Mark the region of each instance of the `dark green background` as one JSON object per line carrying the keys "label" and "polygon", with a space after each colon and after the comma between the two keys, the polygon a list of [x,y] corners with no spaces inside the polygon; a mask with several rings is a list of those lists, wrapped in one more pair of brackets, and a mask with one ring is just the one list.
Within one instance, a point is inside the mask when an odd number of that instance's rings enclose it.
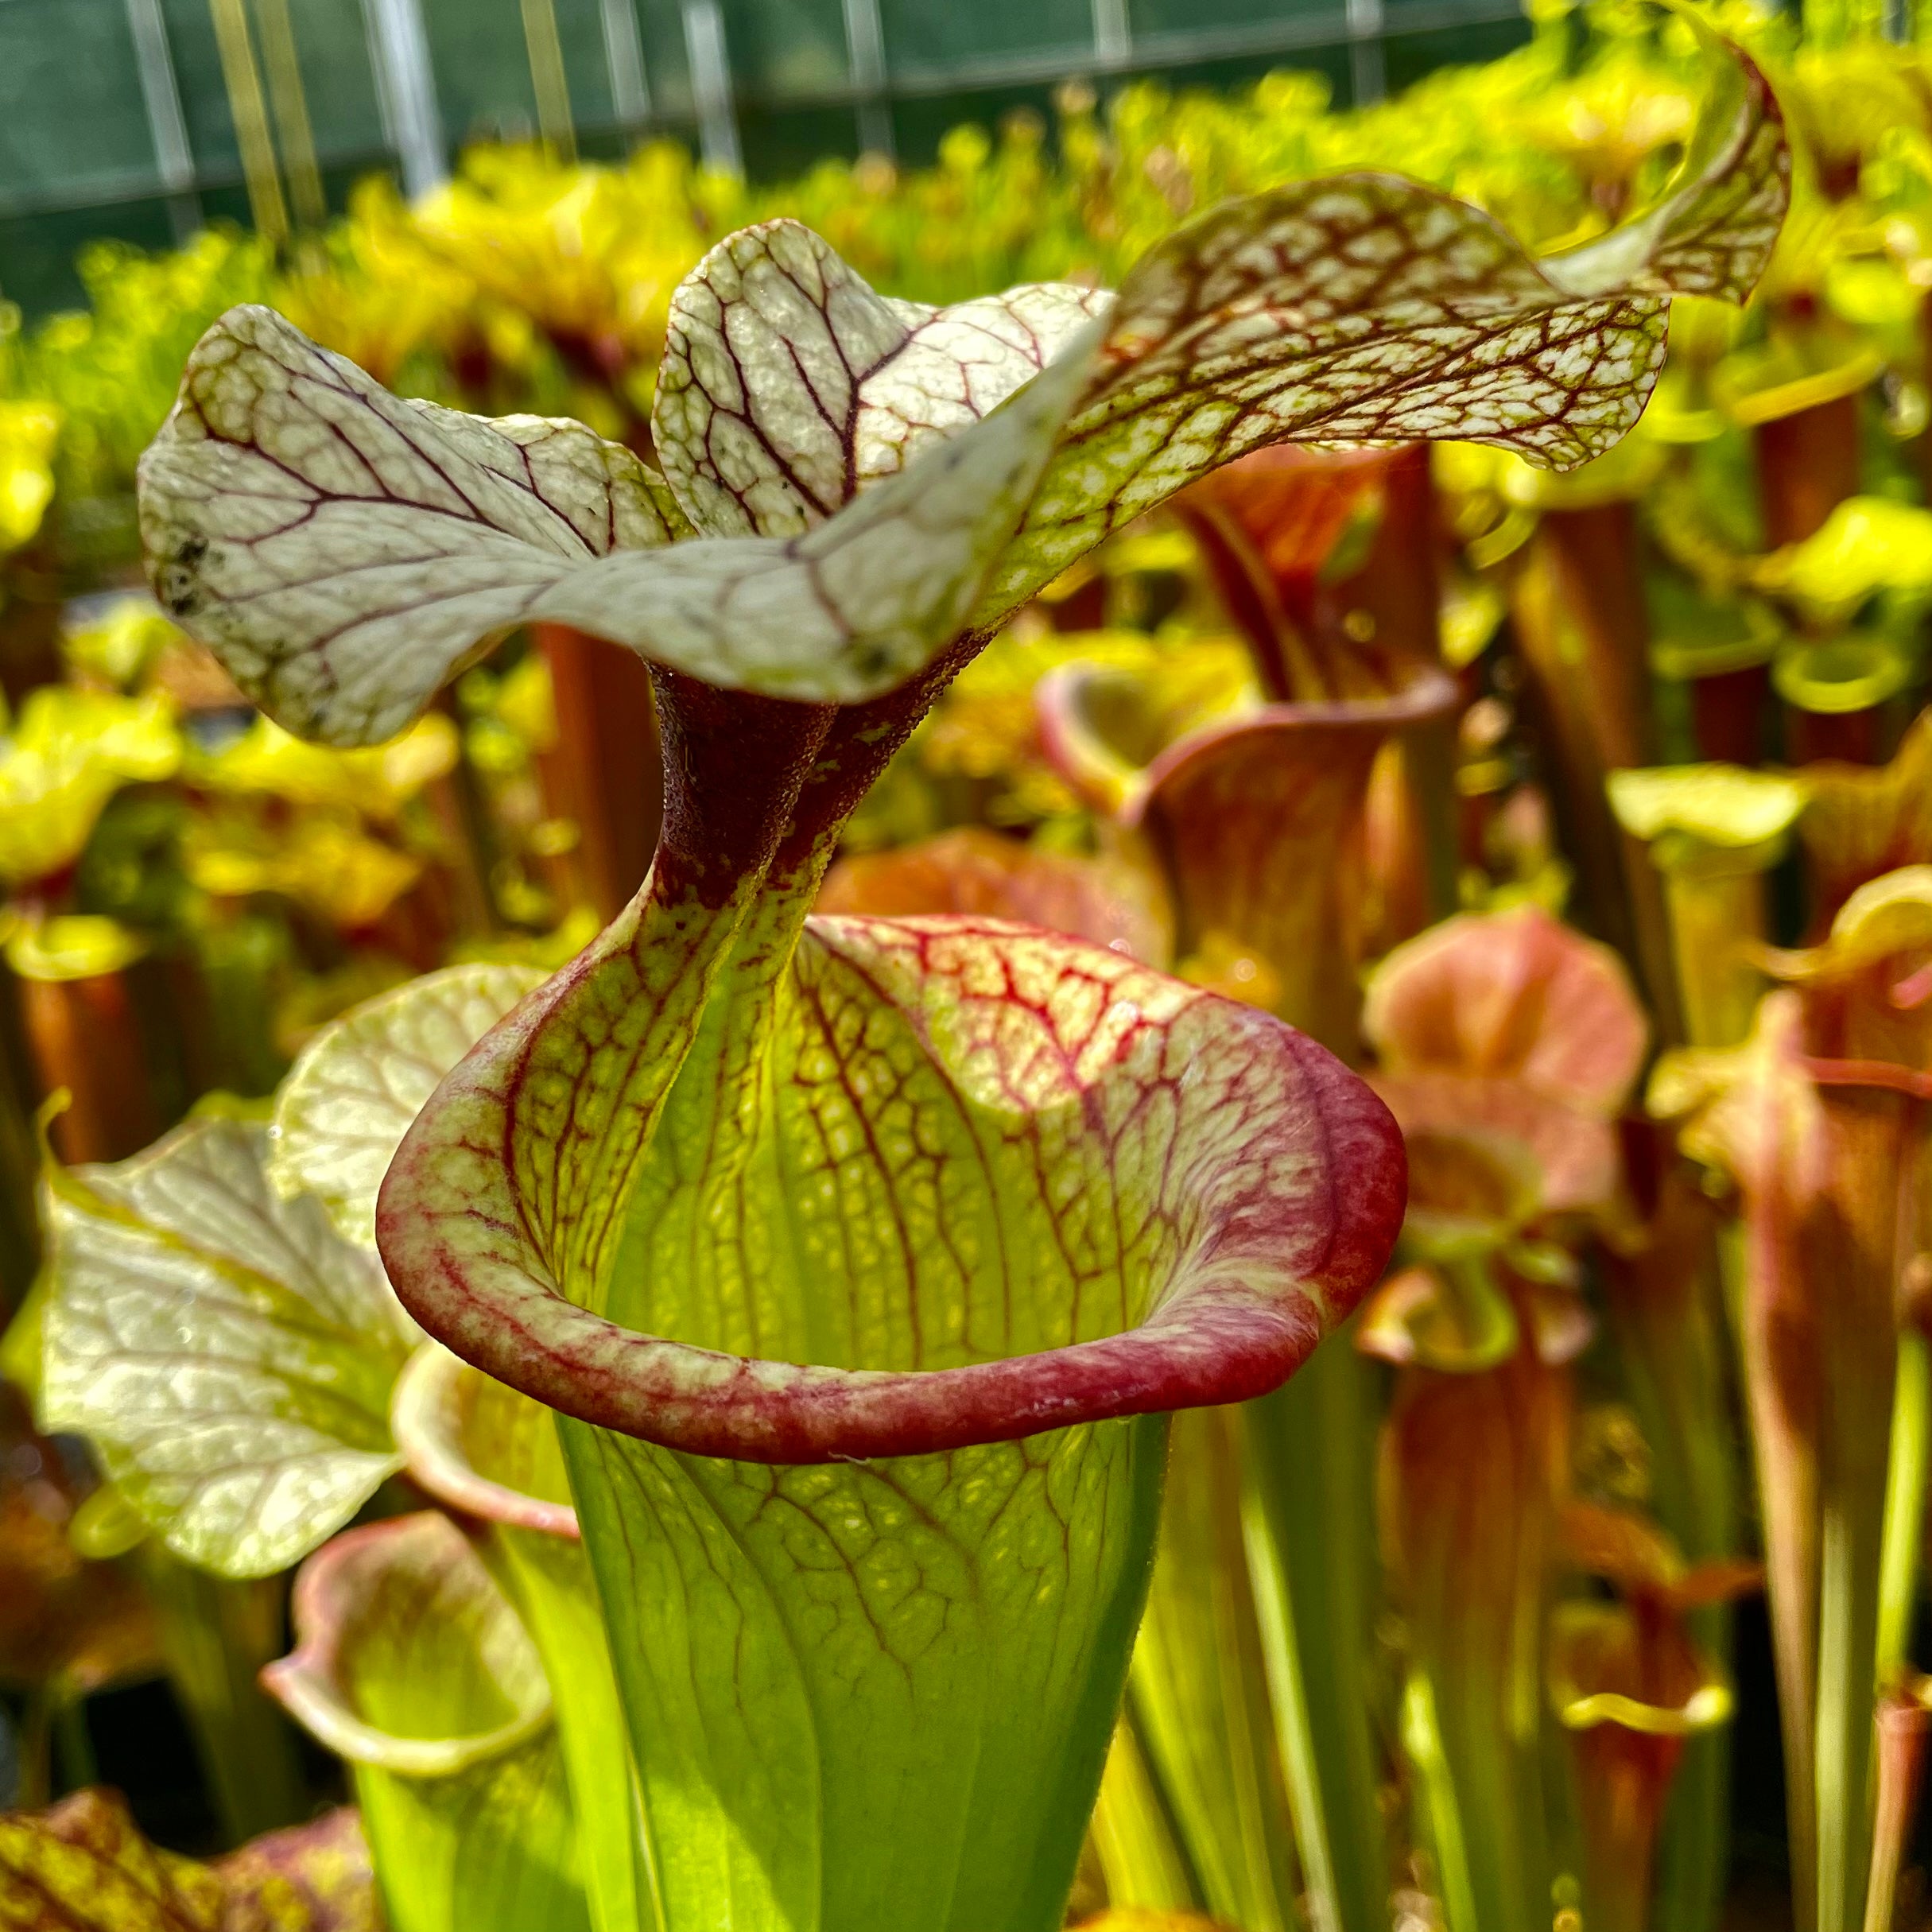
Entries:
{"label": "dark green background", "polygon": [[[246,217],[241,169],[208,0],[161,0],[197,180],[192,200],[171,206],[161,193],[126,0],[0,0],[0,293],[34,316],[80,298],[72,260],[82,242],[103,235],[161,247],[198,219]],[[899,156],[912,163],[929,159],[942,133],[964,119],[992,122],[1013,105],[1044,106],[1057,78],[1092,69],[1090,0],[878,0],[887,56],[889,111]],[[774,177],[859,145],[847,61],[843,0],[722,0],[746,166],[758,177]],[[1347,99],[1349,65],[1339,0],[1128,0],[1137,72],[1166,72],[1190,82],[1226,85],[1283,64],[1321,68]],[[537,112],[518,0],[420,0],[448,142],[532,131]],[[333,205],[359,176],[388,165],[362,0],[288,0],[319,159]],[[1446,60],[1485,57],[1523,37],[1507,0],[1387,0],[1387,71],[1393,87]],[[619,153],[634,132],[617,126],[598,0],[553,0],[579,139],[588,155]],[[691,94],[679,0],[634,0],[656,130],[692,134]]]}

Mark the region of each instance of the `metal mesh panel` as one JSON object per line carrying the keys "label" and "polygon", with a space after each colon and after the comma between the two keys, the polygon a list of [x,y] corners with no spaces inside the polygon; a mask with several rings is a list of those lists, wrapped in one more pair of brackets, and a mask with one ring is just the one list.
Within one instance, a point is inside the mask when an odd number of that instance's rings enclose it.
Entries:
{"label": "metal mesh panel", "polygon": [[666,131],[694,139],[713,161],[778,173],[822,153],[896,149],[921,159],[941,127],[964,118],[988,118],[1062,76],[1184,71],[1190,79],[1232,76],[1294,58],[1349,76],[1358,93],[1380,86],[1385,34],[1410,36],[1410,58],[1391,48],[1394,72],[1493,48],[1496,24],[1517,19],[1515,0],[0,0],[0,292],[34,310],[72,297],[71,277],[56,264],[87,235],[183,235],[209,214],[247,203],[263,227],[299,225],[363,171],[389,165],[412,191],[433,184],[467,139],[535,134],[608,155],[642,134]]}

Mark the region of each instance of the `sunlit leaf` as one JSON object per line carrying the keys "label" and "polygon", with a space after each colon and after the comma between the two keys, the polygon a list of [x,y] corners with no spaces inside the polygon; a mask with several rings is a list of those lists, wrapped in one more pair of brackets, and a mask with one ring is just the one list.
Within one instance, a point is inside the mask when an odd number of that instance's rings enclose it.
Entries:
{"label": "sunlit leaf", "polygon": [[[1932,944],[1932,863],[1899,867],[1862,884],[1839,907],[1821,943],[1812,948],[1779,951],[1770,956],[1777,976],[1799,984],[1838,980],[1889,959],[1913,959]],[[1920,1003],[1908,997],[1897,1002],[1908,1013]],[[1904,1055],[1908,1063],[1916,1063],[1918,1055]]]}
{"label": "sunlit leaf", "polygon": [[1129,1709],[1196,1879],[1197,1896],[1232,1924],[1284,1926],[1291,1922],[1299,1884],[1286,1782],[1270,1700],[1263,1639],[1255,1608],[1243,1538],[1240,1414],[1234,1410],[1209,1410],[1177,1417],[1173,1427],[1162,1538],[1129,1679]]}
{"label": "sunlit leaf", "polygon": [[41,1813],[0,1814],[0,1926],[10,1932],[382,1932],[382,1920],[358,1818],[353,1810],[338,1809],[309,1823],[258,1837],[209,1868],[151,1845],[142,1833],[118,1793],[89,1788]]}
{"label": "sunlit leaf", "polygon": [[1869,496],[1855,496],[1837,504],[1815,534],[1774,553],[1757,566],[1753,576],[1758,586],[1825,611],[1849,612],[1879,591],[1923,592],[1932,589],[1932,512],[1918,506]]}
{"label": "sunlit leaf", "polygon": [[1110,315],[1100,375],[1068,424],[1018,541],[1003,561],[989,602],[1009,606],[1107,533],[1216,465],[1274,440],[1391,442],[1433,437],[1495,443],[1560,469],[1602,453],[1636,421],[1662,364],[1663,316],[1670,293],[1743,295],[1763,272],[1788,200],[1788,160],[1775,103],[1759,73],[1734,52],[1713,62],[1712,91],[1677,184],[1654,208],[1596,242],[1536,263],[1486,215],[1393,177],[1361,175],[1298,183],[1219,208],[1156,248],[1131,273]]}
{"label": "sunlit leaf", "polygon": [[1193,1899],[1194,1890],[1184,1854],[1130,1714],[1123,1711],[1115,1730],[1088,1833],[1088,1845],[1111,1900],[1137,1903],[1142,1909],[1165,1911]]}
{"label": "sunlit leaf", "polygon": [[1872,1064],[1871,1072],[1896,1077],[1903,1092],[1932,1065],[1932,866],[1915,864],[1881,875],[1858,887],[1843,903],[1819,945],[1803,949],[1767,951],[1765,961],[1775,977],[1803,990],[1806,1011],[1804,1042],[1811,1052],[1827,1060]]}
{"label": "sunlit leaf", "polygon": [[367,836],[347,816],[305,815],[288,827],[271,827],[241,817],[213,816],[194,821],[183,841],[183,866],[194,885],[215,898],[241,898],[270,893],[289,898],[348,933],[361,932],[374,925],[422,874],[422,862],[386,842]]}
{"label": "sunlit leaf", "polygon": [[1113,1910],[1078,1922],[1080,1932],[1226,1932],[1222,1922],[1190,1913],[1126,1908]]}
{"label": "sunlit leaf", "polygon": [[1700,847],[1742,853],[1756,847],[1775,849],[1806,805],[1806,785],[1792,778],[1723,764],[1702,764],[1615,771],[1608,778],[1610,800],[1621,825],[1635,836],[1648,842],[1676,839],[1685,848],[1684,862],[1694,863]]}
{"label": "sunlit leaf", "polygon": [[4,932],[4,953],[7,965],[22,980],[52,984],[99,979],[119,974],[148,952],[149,942],[144,935],[112,918],[95,914],[64,914],[45,918],[22,916]]}
{"label": "sunlit leaf", "polygon": [[1080,335],[1084,324],[1108,313],[1112,301],[1109,292],[1068,284],[1028,284],[909,316],[910,332],[895,355],[872,372],[862,387],[852,465],[859,484],[898,471],[934,438],[945,436],[976,421],[1053,359]]}
{"label": "sunlit leaf", "polygon": [[230,1577],[260,1576],[287,1566],[341,1525],[401,1463],[388,1438],[388,1391],[410,1342],[410,1329],[372,1255],[337,1235],[318,1201],[279,1198],[266,1178],[266,1127],[238,1119],[194,1120],[129,1162],[48,1173],[44,1199],[50,1249],[41,1409],[46,1426],[86,1436],[123,1495],[184,1559]]}
{"label": "sunlit leaf", "polygon": [[395,198],[379,206],[378,252],[367,273],[382,290],[425,259],[432,274],[458,282],[466,308],[481,293],[560,341],[579,345],[599,370],[620,380],[629,362],[647,363],[662,329],[665,305],[677,278],[715,235],[715,219],[693,193],[693,163],[682,145],[652,141],[632,151],[627,166],[592,171],[569,165],[552,149],[532,144],[478,144],[466,153],[460,175],[431,195],[405,205]]}
{"label": "sunlit leaf", "polygon": [[653,413],[654,440],[684,511],[705,537],[793,536],[836,513],[863,483],[897,471],[919,446],[973,424],[1034,376],[1111,299],[1102,292],[1043,284],[940,310],[880,297],[817,235],[796,222],[778,219],[727,238],[686,280],[675,296]]}
{"label": "sunlit leaf", "polygon": [[[500,430],[398,404],[258,311],[211,333],[144,479],[145,530],[160,588],[287,724],[345,743],[401,724],[498,630],[537,617],[607,634],[655,659],[667,754],[665,835],[645,890],[580,960],[528,997],[448,1074],[408,1131],[382,1188],[376,1226],[391,1278],[443,1342],[523,1394],[556,1408],[669,1915],[974,1932],[1057,1929],[1115,1713],[1150,1550],[1167,1411],[1273,1389],[1382,1269],[1400,1213],[1402,1154],[1387,1115],[1335,1061],[1271,1017],[1160,977],[1108,950],[971,918],[805,920],[842,821],[991,622],[1119,521],[1231,456],[1274,439],[1475,433],[1569,461],[1615,440],[1648,390],[1674,287],[1744,288],[1782,205],[1782,142],[1754,70],[1723,78],[1680,193],[1604,245],[1540,269],[1486,218],[1387,177],[1300,184],[1210,215],[1143,262],[1098,328],[1042,291],[938,323],[929,380],[896,309],[789,227],[731,239],[684,289],[661,430],[669,483],[578,442],[593,510],[616,478],[661,520],[561,518]],[[865,386],[882,354],[914,399],[871,418]],[[1017,322],[1065,344],[1012,340],[966,370],[960,348]],[[872,459],[825,414],[877,428],[879,483],[851,496]],[[712,534],[665,549],[670,490]],[[1373,755],[1348,744],[1350,782]]]}
{"label": "sunlit leaf", "polygon": [[287,1197],[306,1193],[321,1202],[344,1237],[373,1246],[375,1197],[390,1161],[416,1114],[440,1081],[490,1027],[545,976],[534,968],[508,965],[455,966],[410,982],[355,1009],[320,1032],[301,1053],[277,1092],[267,1170],[271,1185]]}
{"label": "sunlit leaf", "polygon": [[[923,1451],[1186,1400],[1227,1399],[1229,1376],[1271,1378],[1311,1340],[1304,1323],[1340,1312],[1367,1284],[1355,1271],[1387,1235],[1395,1192],[1372,1165],[1390,1149],[1387,1117],[1324,1051],[1258,1014],[1147,972],[1111,951],[967,918],[822,921],[809,929],[789,971],[797,995],[764,1047],[770,1097],[711,1154],[669,1113],[620,1201],[599,1193],[568,1207],[553,1189],[595,1186],[549,1105],[524,1110],[534,1066],[506,1086],[514,1039],[527,1027],[560,1065],[582,1056],[581,1028],[630,977],[631,914],[601,938],[581,968],[491,1035],[420,1115],[387,1180],[378,1221],[388,1263],[420,1311],[448,1293],[438,1329],[562,1410],[685,1449],[779,1461]],[[627,1227],[637,1263],[610,1286],[624,1329],[556,1295],[543,1243],[563,1259],[611,1251]],[[793,1228],[782,1247],[748,1237],[708,1204],[741,1199],[781,1175]],[[638,1040],[626,1108],[661,1111],[673,1073]],[[673,999],[623,1008],[627,1031],[685,1023]],[[1320,1195],[1316,1175],[1361,1163],[1373,1178],[1341,1202]],[[511,1208],[510,1189],[548,1170],[537,1221]],[[708,1040],[677,1096],[709,1108]],[[853,1270],[854,1302],[822,1294],[824,1266]],[[533,1324],[545,1333],[549,1371],[525,1357],[520,1336]],[[770,1352],[749,1378],[713,1348]],[[1022,1254],[1032,1284],[1022,1299],[1005,1286]],[[508,1132],[514,1166],[497,1166],[491,1135]],[[621,1360],[624,1374],[588,1381],[581,1369]],[[700,1347],[660,1338],[696,1329],[716,1336]],[[1328,1152],[1303,1141],[1321,1120]],[[481,1323],[479,1291],[501,1306]]]}
{"label": "sunlit leaf", "polygon": [[349,1763],[390,1924],[398,1932],[518,1932],[535,1926],[563,1932],[588,1926],[571,1813],[551,1720],[551,1695],[528,1633],[463,1534],[446,1516],[425,1512],[345,1532],[308,1561],[298,1577],[293,1608],[298,1647],[264,1673],[264,1683],[301,1723]]}
{"label": "sunlit leaf", "polygon": [[1699,1045],[1726,1045],[1744,1038],[1764,986],[1762,956],[1767,937],[1764,876],[1783,859],[1806,797],[1802,782],[1792,778],[1722,762],[1613,770],[1606,782],[1611,809],[1622,831],[1643,844],[1668,918],[1670,952],[1685,1037]]}
{"label": "sunlit leaf", "polygon": [[187,641],[145,594],[120,596],[83,622],[64,627],[60,649],[66,663],[91,679],[123,690],[136,684],[166,650],[187,645]]}
{"label": "sunlit leaf", "polygon": [[30,542],[38,532],[55,489],[52,459],[62,426],[60,411],[37,398],[0,401],[0,556]]}

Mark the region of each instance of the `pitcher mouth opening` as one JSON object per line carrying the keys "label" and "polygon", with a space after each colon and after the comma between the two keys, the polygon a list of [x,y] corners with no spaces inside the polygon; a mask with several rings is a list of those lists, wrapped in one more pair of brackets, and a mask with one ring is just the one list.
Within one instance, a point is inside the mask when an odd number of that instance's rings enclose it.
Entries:
{"label": "pitcher mouth opening", "polygon": [[[576,1511],[568,1501],[533,1492],[480,1465],[471,1437],[475,1406],[493,1389],[476,1371],[436,1342],[421,1346],[405,1366],[391,1396],[391,1433],[412,1478],[436,1500],[464,1515],[511,1528],[522,1528],[576,1542],[581,1535]],[[480,1433],[485,1443],[497,1447],[501,1440],[486,1430]],[[501,1388],[493,1392],[513,1402],[521,1399],[513,1391]]]}
{"label": "pitcher mouth opening", "polygon": [[[527,1011],[487,1038],[425,1109],[391,1166],[378,1209],[378,1242],[403,1302],[456,1356],[554,1411],[686,1453],[762,1463],[799,1464],[942,1453],[1103,1420],[1244,1400],[1278,1387],[1378,1276],[1399,1224],[1406,1177],[1398,1129],[1383,1104],[1325,1049],[1255,1010],[1148,973],[1105,950],[995,921],[825,921],[827,947],[960,940],[978,949],[1051,948],[1056,972],[1142,980],[1169,1007],[1139,1072],[1110,1065],[1112,1097],[1141,1105],[1154,1123],[1115,1143],[1097,1139],[1076,1172],[1089,1193],[1157,1185],[1179,1224],[1165,1250],[1140,1266],[1117,1332],[1084,1334],[1063,1310],[1022,1328],[1011,1352],[935,1367],[852,1365],[727,1350],[625,1325],[568,1299],[533,1240],[506,1163],[466,1132],[465,1103],[476,1091],[501,1092],[501,1062],[541,1019]],[[1102,1080],[1061,1072],[1053,1104],[1074,1120],[1097,1111]],[[959,1094],[973,1077],[959,1041],[940,1048],[923,1034],[921,1049]],[[1065,1292],[1036,1279],[1015,1256],[997,1285],[1008,1295]],[[456,1198],[439,1166],[453,1143],[464,1160],[467,1191]],[[1247,1132],[1203,1127],[1232,1100]],[[932,1014],[894,1008],[918,1026],[940,1026]],[[1027,1123],[1025,1101],[1012,1100],[1012,1119]]]}
{"label": "pitcher mouth opening", "polygon": [[[530,1639],[511,1612],[460,1530],[444,1515],[428,1511],[368,1523],[337,1535],[306,1562],[297,1578],[291,1603],[297,1647],[262,1671],[262,1686],[313,1736],[346,1760],[409,1778],[436,1779],[458,1775],[529,1744],[553,1722],[552,1693]],[[362,1635],[379,1626],[385,1614],[386,1585],[399,1576],[407,1580],[418,1616],[456,1599],[482,1597],[502,1608],[495,1633],[479,1643],[473,1674],[474,1721],[459,1731],[400,1728],[397,1710],[372,1701],[354,1662]]]}
{"label": "pitcher mouth opening", "polygon": [[1455,679],[1438,666],[1418,662],[1405,667],[1402,683],[1386,693],[1356,697],[1271,702],[1206,724],[1169,745],[1146,769],[1128,817],[1131,824],[1142,821],[1177,775],[1238,739],[1317,730],[1338,739],[1343,733],[1368,751],[1391,734],[1449,717],[1461,703]]}
{"label": "pitcher mouth opening", "polygon": [[[937,1369],[863,1369],[735,1356],[623,1328],[534,1281],[491,1287],[488,1317],[445,1337],[457,1358],[564,1415],[685,1453],[760,1463],[801,1464],[942,1453],[1089,1422],[1240,1401],[1272,1391],[1312,1353],[1326,1325],[1309,1285],[1228,1275],[1219,1267],[1198,1282],[1185,1269],[1147,1319],[1117,1334],[1028,1353]],[[456,1507],[491,1519],[568,1535],[575,1523],[569,1512],[464,1469],[427,1425],[404,1445],[413,1469],[424,1451],[445,1474],[431,1486]],[[470,1286],[452,1273],[445,1287],[466,1295]]]}

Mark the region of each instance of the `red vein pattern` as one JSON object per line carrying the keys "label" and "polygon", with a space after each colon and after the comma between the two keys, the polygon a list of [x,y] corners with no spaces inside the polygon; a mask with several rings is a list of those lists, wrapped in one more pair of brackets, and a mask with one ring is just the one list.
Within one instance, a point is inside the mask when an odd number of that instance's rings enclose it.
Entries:
{"label": "red vein pattern", "polygon": [[[285,718],[326,723],[332,742],[372,743],[396,731],[455,669],[476,639],[519,620],[533,596],[568,563],[665,543],[687,526],[661,481],[627,451],[573,422],[515,417],[495,423],[397,398],[264,308],[231,310],[196,345],[173,413],[141,467],[143,529],[157,596]],[[406,652],[374,618],[397,607],[409,611],[413,627]],[[280,639],[293,623],[301,648],[292,658]],[[490,558],[487,576],[460,567],[479,554]]]}
{"label": "red vein pattern", "polygon": [[1755,65],[1732,48],[1717,99],[1707,107],[1695,173],[1658,208],[1588,246],[1538,264],[1486,214],[1399,177],[1367,173],[1294,184],[1217,208],[1154,250],[1130,274],[1111,312],[1095,380],[1066,425],[1018,539],[1003,558],[983,612],[1009,608],[1107,534],[1217,466],[1271,442],[1387,443],[1444,437],[1498,444],[1547,467],[1568,468],[1605,452],[1640,415],[1662,364],[1669,296],[1688,292],[1743,299],[1763,270],[1789,200],[1789,159],[1776,99]]}
{"label": "red vein pattern", "polygon": [[653,436],[669,482],[703,534],[790,536],[832,514],[852,494],[851,446],[862,383],[872,370],[902,348],[909,332],[905,307],[882,299],[816,235],[797,223],[780,219],[743,231],[720,242],[674,294],[653,411]]}
{"label": "red vein pattern", "polygon": [[1157,1519],[1166,1429],[1148,1418],[925,1457],[784,1468],[688,1457],[568,1422],[562,1426],[630,1709],[646,1815],[677,1821],[658,1836],[659,1874],[669,1922],[812,1924],[836,1932],[912,1926],[941,1932],[1046,1932],[1059,1926],[1118,1701]]}
{"label": "red vein pattern", "polygon": [[864,483],[898,472],[917,451],[977,423],[1036,374],[1112,301],[1110,293],[1064,285],[1028,285],[941,309],[879,297],[812,231],[782,219],[742,231],[717,245],[673,297],[653,414],[653,435],[670,484],[696,528],[707,537],[793,535],[836,513]]}
{"label": "red vein pattern", "polygon": [[[697,1453],[782,1463],[920,1452],[1030,1434],[1073,1422],[1237,1399],[1275,1385],[1367,1288],[1392,1241],[1402,1203],[1400,1144],[1384,1112],[1329,1055],[1263,1015],[1150,973],[1108,951],[994,923],[941,920],[815,921],[792,972],[787,1028],[762,1077],[767,1108],[709,1150],[650,1145],[641,1177],[615,1293],[643,1333],[561,1298],[553,1261],[585,1203],[518,1186],[491,1149],[525,1139],[523,1044],[574,1018],[557,982],[489,1039],[421,1117],[390,1174],[378,1224],[405,1301],[460,1355],[566,1414]],[[636,1082],[626,1108],[662,1107]],[[704,1159],[720,1161],[727,1181],[712,1186]],[[694,1054],[684,1079],[712,1077]]]}
{"label": "red vein pattern", "polygon": [[1220,464],[1274,441],[1490,440],[1558,468],[1601,454],[1635,422],[1657,377],[1672,293],[1745,295],[1767,257],[1788,196],[1788,162],[1775,101],[1754,67],[1727,53],[1682,185],[1657,208],[1594,243],[1538,264],[1482,212],[1399,177],[1364,173],[1288,185],[1220,208],[1158,246],[1131,272],[1118,298],[1045,284],[934,312],[879,297],[809,230],[776,221],[727,239],[676,295],[654,420],[667,478],[579,427],[513,418],[499,425],[397,399],[264,310],[237,310],[215,324],[191,358],[179,404],[142,465],[142,531],[158,596],[266,708],[297,731],[347,744],[386,736],[504,628],[537,618],[577,626],[710,682],[795,699],[855,703],[886,692],[1011,608],[1110,532]]}
{"label": "red vein pattern", "polygon": [[1084,367],[1077,356],[1053,366],[1004,410],[818,526],[784,539],[744,537],[664,546],[689,528],[657,473],[580,426],[513,418],[499,424],[399,401],[266,308],[240,308],[215,323],[192,355],[177,406],[141,464],[142,532],[157,596],[215,653],[246,692],[296,734],[348,745],[388,738],[496,637],[522,622],[553,621],[603,635],[712,684],[797,699],[859,700],[901,684],[963,630],[993,560],[1017,526]]}

